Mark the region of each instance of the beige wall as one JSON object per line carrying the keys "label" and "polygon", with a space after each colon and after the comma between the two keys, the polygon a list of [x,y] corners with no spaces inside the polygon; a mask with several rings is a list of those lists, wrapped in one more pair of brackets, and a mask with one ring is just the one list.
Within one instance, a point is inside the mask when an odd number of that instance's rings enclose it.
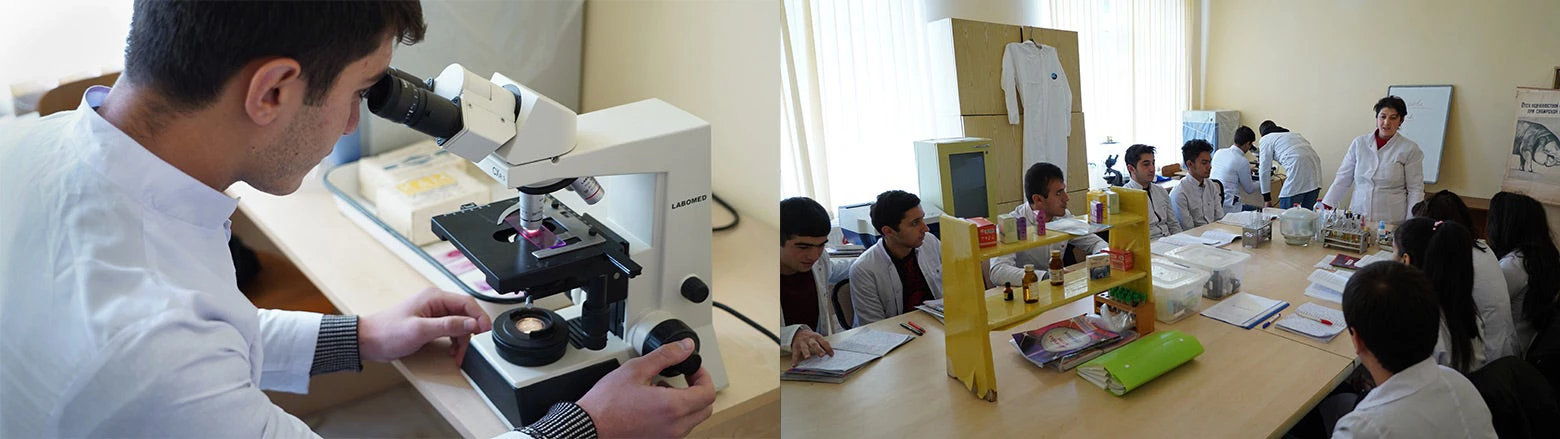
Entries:
{"label": "beige wall", "polygon": [[1308,137],[1322,158],[1324,193],[1330,184],[1350,140],[1373,129],[1372,107],[1390,85],[1453,84],[1454,88],[1438,184],[1427,186],[1427,193],[1446,188],[1467,196],[1488,197],[1499,191],[1514,129],[1514,88],[1552,86],[1554,68],[1560,65],[1560,0],[1489,1],[1441,0],[1327,0],[1305,1],[1255,0],[1208,0],[1206,108],[1240,109],[1243,124],[1254,127],[1267,118]]}
{"label": "beige wall", "polygon": [[713,134],[713,190],[749,219],[778,225],[780,69],[779,60],[780,2],[758,0],[666,1],[587,0],[585,11],[582,111],[590,111],[655,97],[677,106],[710,122]]}
{"label": "beige wall", "polygon": [[949,18],[958,18],[1002,24],[1040,26],[1040,2],[1032,0],[924,0],[925,13],[928,22]]}

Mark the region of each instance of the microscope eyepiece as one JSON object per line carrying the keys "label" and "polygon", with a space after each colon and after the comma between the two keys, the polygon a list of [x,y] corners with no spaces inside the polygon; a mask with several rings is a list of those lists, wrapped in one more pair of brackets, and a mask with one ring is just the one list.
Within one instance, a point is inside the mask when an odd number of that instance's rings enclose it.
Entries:
{"label": "microscope eyepiece", "polygon": [[367,107],[373,114],[436,138],[441,145],[445,140],[460,132],[463,128],[462,116],[458,105],[433,93],[431,88],[413,75],[391,68],[366,92]]}

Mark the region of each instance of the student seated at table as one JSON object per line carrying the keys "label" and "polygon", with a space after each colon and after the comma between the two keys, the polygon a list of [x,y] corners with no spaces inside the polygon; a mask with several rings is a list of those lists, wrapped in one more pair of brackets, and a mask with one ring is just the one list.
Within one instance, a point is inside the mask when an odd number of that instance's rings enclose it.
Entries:
{"label": "student seated at table", "polygon": [[1517,351],[1520,356],[1526,352],[1539,330],[1550,327],[1556,316],[1556,297],[1560,290],[1560,251],[1555,246],[1544,207],[1536,200],[1526,195],[1501,191],[1491,198],[1487,226],[1488,242],[1498,260],[1506,282],[1513,319]]}
{"label": "student seated at table", "polygon": [[1181,148],[1183,161],[1182,165],[1189,175],[1180,181],[1170,193],[1171,203],[1181,227],[1187,230],[1217,221],[1224,216],[1222,196],[1224,192],[1223,187],[1210,179],[1211,171],[1211,159],[1214,147],[1205,140],[1193,139],[1185,143]]}
{"label": "student seated at table", "polygon": [[1155,183],[1155,147],[1142,144],[1134,144],[1126,150],[1124,156],[1130,178],[1124,187],[1146,191],[1150,210],[1149,219],[1150,238],[1154,239],[1179,233],[1183,230],[1171,207],[1169,192]]}
{"label": "student seated at table", "polygon": [[941,255],[940,242],[924,222],[925,213],[917,196],[904,191],[892,190],[880,194],[870,209],[869,215],[873,226],[883,237],[855,260],[850,269],[851,288],[854,310],[854,326],[858,327],[911,311],[925,301],[942,298]]}
{"label": "student seated at table", "polygon": [[1470,373],[1482,367],[1491,359],[1486,348],[1485,332],[1473,299],[1473,268],[1472,257],[1465,248],[1472,245],[1472,239],[1467,230],[1455,222],[1438,221],[1420,217],[1407,220],[1394,231],[1396,254],[1400,261],[1423,270],[1434,286],[1433,291],[1441,310],[1440,334],[1432,355],[1437,362],[1464,373]]}
{"label": "student seated at table", "polygon": [[[1352,341],[1361,362],[1377,385],[1335,424],[1333,438],[1382,438],[1389,437],[1412,438],[1452,437],[1463,438],[1496,438],[1489,408],[1472,383],[1456,370],[1439,365],[1432,359],[1441,314],[1431,281],[1415,268],[1394,261],[1369,264],[1352,276],[1344,289],[1342,307]],[[1323,405],[1351,402],[1329,399]],[[1341,395],[1345,400],[1354,395]]]}
{"label": "student seated at table", "polygon": [[814,200],[804,197],[794,197],[781,201],[780,208],[781,251],[780,256],[780,300],[783,325],[780,335],[780,344],[783,354],[792,355],[793,365],[801,360],[817,356],[834,354],[825,336],[844,330],[830,306],[829,295],[834,284],[848,278],[851,262],[847,260],[831,260],[825,249],[831,227],[827,211]]}
{"label": "student seated at table", "polygon": [[[1472,296],[1482,322],[1487,359],[1492,361],[1498,358],[1510,355],[1517,355],[1520,350],[1518,341],[1514,331],[1513,315],[1508,287],[1496,253],[1482,240],[1472,240],[1470,246],[1473,268],[1473,285]],[[1470,211],[1458,195],[1449,191],[1442,190],[1423,200],[1418,210],[1414,211],[1414,216],[1456,223],[1466,230],[1473,231]]]}
{"label": "student seated at table", "polygon": [[[1087,254],[1093,254],[1108,248],[1108,243],[1096,235],[1089,234],[1075,237],[1064,243],[1056,243],[993,258],[989,262],[988,277],[994,286],[1010,284],[1017,290],[1022,284],[1025,265],[1033,264],[1040,279],[1047,279],[1051,250],[1061,250],[1065,260],[1069,259],[1073,249],[1081,249]],[[1039,162],[1030,166],[1024,175],[1024,189],[1027,202],[1015,207],[1012,215],[1024,217],[1031,225],[1040,219],[1039,213],[1043,212],[1047,221],[1072,216],[1066,207],[1069,200],[1064,175],[1059,167],[1051,163]]]}

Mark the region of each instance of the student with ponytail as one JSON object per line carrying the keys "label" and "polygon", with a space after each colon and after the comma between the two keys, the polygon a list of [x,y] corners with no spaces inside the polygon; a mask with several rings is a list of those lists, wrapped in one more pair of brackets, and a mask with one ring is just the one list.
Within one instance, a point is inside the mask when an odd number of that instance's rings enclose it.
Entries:
{"label": "student with ponytail", "polygon": [[[1473,268],[1473,285],[1472,296],[1484,330],[1485,357],[1490,361],[1507,356],[1519,355],[1527,343],[1519,343],[1513,320],[1514,310],[1505,275],[1501,268],[1498,256],[1484,241],[1475,239],[1470,246]],[[1445,189],[1430,195],[1413,211],[1413,216],[1451,223],[1455,223],[1470,232],[1474,230],[1471,213],[1467,206],[1457,194]]]}
{"label": "student with ponytail", "polygon": [[1395,230],[1394,239],[1399,260],[1422,270],[1432,283],[1441,311],[1440,335],[1432,356],[1436,362],[1466,374],[1479,369],[1488,362],[1484,346],[1484,332],[1472,294],[1474,278],[1472,256],[1468,250],[1473,244],[1471,235],[1466,228],[1454,222],[1417,217],[1406,221]]}

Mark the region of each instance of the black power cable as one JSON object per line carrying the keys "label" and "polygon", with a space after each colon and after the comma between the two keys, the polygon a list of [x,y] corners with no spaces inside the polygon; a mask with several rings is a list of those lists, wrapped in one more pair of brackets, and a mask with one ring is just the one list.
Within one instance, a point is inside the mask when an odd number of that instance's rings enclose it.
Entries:
{"label": "black power cable", "polygon": [[712,304],[717,308],[724,310],[740,320],[748,324],[778,344],[780,343],[780,338],[766,328],[726,305],[718,301],[716,301]]}
{"label": "black power cable", "polygon": [[712,192],[711,196],[717,204],[718,204],[731,214],[732,218],[731,223],[721,226],[717,226],[712,229],[715,232],[721,232],[735,228],[740,222],[741,217],[730,205]]}

